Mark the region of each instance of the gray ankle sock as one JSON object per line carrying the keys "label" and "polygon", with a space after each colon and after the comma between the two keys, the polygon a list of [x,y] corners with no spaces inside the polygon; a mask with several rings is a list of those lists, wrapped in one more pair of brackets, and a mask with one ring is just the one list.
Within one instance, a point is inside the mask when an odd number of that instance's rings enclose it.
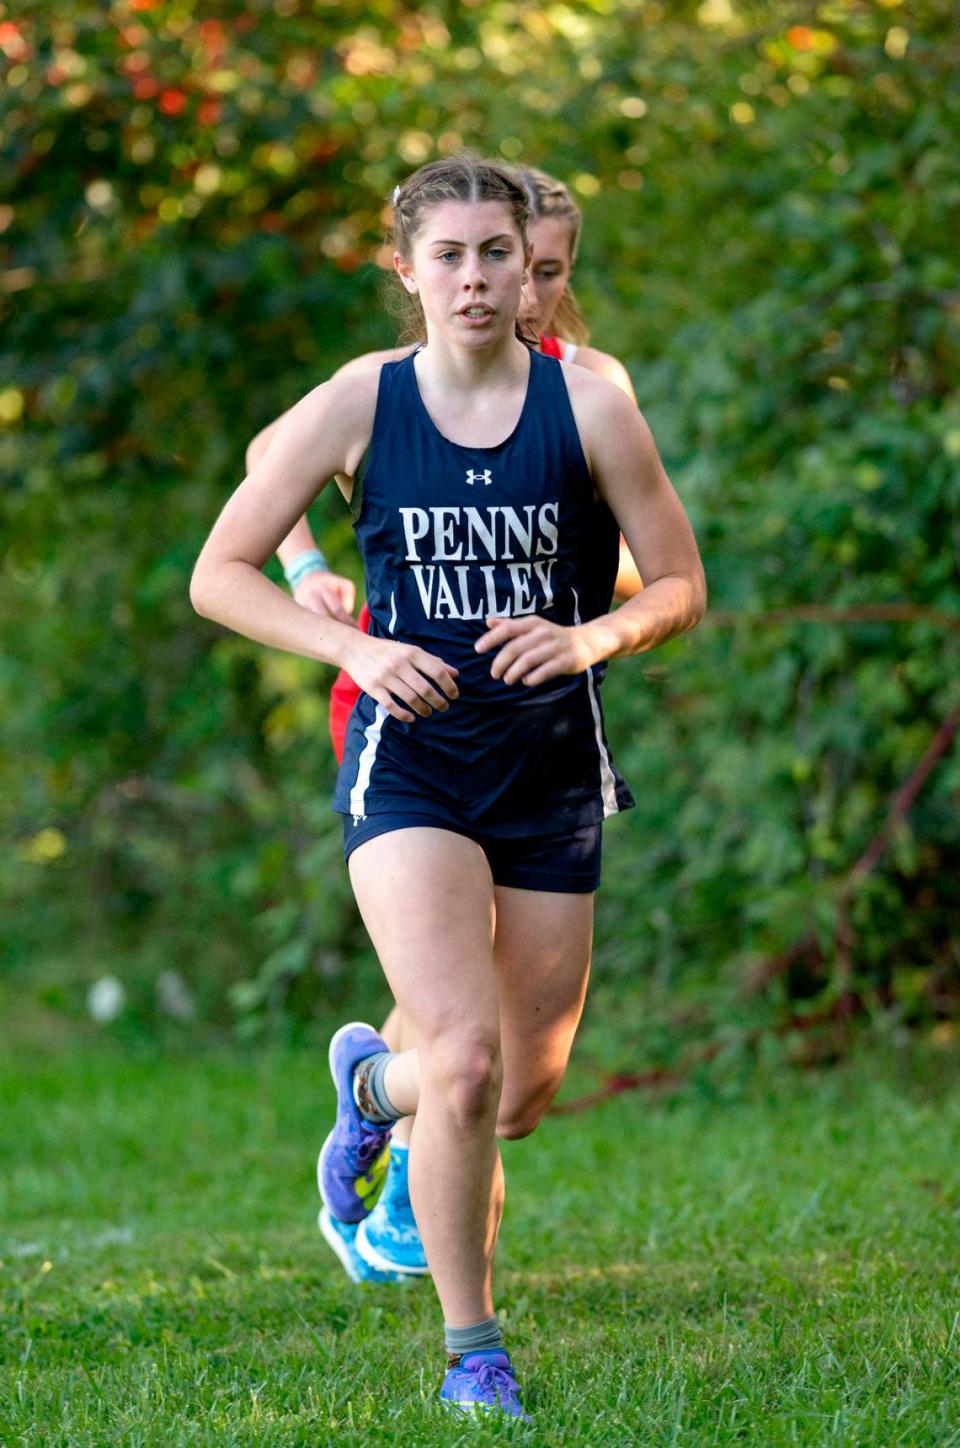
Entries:
{"label": "gray ankle sock", "polygon": [[475,1352],[503,1350],[504,1344],[503,1333],[496,1314],[470,1327],[452,1327],[444,1324],[446,1350],[449,1358],[455,1358],[457,1362],[463,1357]]}
{"label": "gray ankle sock", "polygon": [[374,1124],[384,1125],[400,1119],[404,1113],[396,1109],[387,1094],[384,1085],[385,1071],[394,1053],[387,1051],[374,1054],[358,1062],[354,1072],[354,1099],[362,1115]]}

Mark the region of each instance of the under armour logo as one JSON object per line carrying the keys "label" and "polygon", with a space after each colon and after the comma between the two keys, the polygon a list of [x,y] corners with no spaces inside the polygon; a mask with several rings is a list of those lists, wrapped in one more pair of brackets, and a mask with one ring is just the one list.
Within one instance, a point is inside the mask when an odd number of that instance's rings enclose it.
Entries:
{"label": "under armour logo", "polygon": [[473,470],[467,470],[466,475],[466,481],[468,485],[473,485],[476,481],[481,481],[486,485],[492,484],[492,474],[490,470],[477,471]]}

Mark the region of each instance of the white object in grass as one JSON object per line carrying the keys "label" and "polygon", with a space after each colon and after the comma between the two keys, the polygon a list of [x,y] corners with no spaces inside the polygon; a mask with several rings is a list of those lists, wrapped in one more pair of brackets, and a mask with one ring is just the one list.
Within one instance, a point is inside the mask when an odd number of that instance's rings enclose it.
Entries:
{"label": "white object in grass", "polygon": [[157,1002],[161,1010],[175,1019],[185,1021],[192,1019],[195,1013],[195,1007],[193,998],[183,978],[177,971],[171,969],[163,972],[156,981]]}
{"label": "white object in grass", "polygon": [[87,997],[88,1012],[94,1020],[101,1024],[109,1024],[120,1014],[126,1003],[126,993],[122,984],[116,977],[108,975],[99,979],[90,986]]}

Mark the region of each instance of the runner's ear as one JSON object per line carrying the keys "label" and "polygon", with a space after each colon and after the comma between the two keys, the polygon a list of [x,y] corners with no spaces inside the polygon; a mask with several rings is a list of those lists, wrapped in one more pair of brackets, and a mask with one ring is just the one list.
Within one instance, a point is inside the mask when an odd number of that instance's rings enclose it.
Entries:
{"label": "runner's ear", "polygon": [[418,287],[409,262],[404,259],[400,253],[395,251],[393,257],[393,266],[407,292],[415,296],[418,292]]}

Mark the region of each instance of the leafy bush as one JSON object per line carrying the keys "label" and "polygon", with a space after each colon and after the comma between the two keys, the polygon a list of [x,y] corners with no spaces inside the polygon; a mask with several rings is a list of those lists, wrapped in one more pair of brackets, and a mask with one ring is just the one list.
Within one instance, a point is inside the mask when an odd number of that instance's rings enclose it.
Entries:
{"label": "leafy bush", "polygon": [[[151,1015],[155,979],[172,964],[190,981],[206,1017],[226,1019],[368,989],[376,978],[340,864],[326,725],[328,670],[227,637],[192,616],[186,593],[191,563],[256,430],[349,355],[393,340],[380,274],[384,197],[413,165],[465,143],[540,164],[570,180],[587,213],[577,287],[598,343],[624,358],[702,542],[715,617],[650,660],[612,668],[606,691],[611,734],[640,806],[610,833],[597,962],[608,978],[721,993],[798,944],[786,982],[795,994],[829,991],[849,873],[956,698],[959,405],[957,397],[957,34],[949,5],[824,4],[807,24],[784,4],[625,4],[453,6],[233,4],[204,19],[190,5],[136,0],[104,7],[24,5],[0,26],[6,64],[0,185],[3,357],[0,446],[6,532],[0,595],[11,638],[0,672],[5,744],[0,770],[3,824],[16,845],[0,877],[14,978],[77,1000],[81,982],[118,958],[139,1013]],[[880,1000],[918,1021],[957,1009],[958,766],[951,753],[844,908],[854,969]],[[347,520],[326,495],[313,518],[337,567],[357,573]],[[847,609],[911,607],[908,622],[805,622],[797,608]]]}

